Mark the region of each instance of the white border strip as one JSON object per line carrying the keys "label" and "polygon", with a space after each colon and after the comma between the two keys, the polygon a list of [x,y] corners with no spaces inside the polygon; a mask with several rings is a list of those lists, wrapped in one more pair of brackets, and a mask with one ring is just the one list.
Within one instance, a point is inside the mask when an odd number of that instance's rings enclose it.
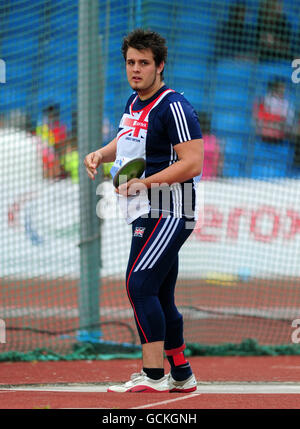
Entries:
{"label": "white border strip", "polygon": [[[281,382],[257,383],[253,382],[245,383],[238,383],[226,382],[217,384],[217,383],[209,383],[203,384],[199,383],[196,391],[187,395],[177,397],[180,399],[187,398],[202,394],[300,394],[300,382]],[[38,385],[18,386],[14,385],[10,387],[5,386],[0,388],[0,392],[14,392],[18,391],[39,392],[69,392],[74,393],[79,392],[84,393],[107,393],[107,388],[111,385],[105,384],[90,384],[49,385]]]}

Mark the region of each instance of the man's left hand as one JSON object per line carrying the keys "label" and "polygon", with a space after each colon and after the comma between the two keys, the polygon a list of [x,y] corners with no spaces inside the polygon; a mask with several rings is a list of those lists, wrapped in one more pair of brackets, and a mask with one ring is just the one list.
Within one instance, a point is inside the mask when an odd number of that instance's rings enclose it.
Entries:
{"label": "man's left hand", "polygon": [[125,183],[121,185],[116,189],[116,193],[117,193],[124,196],[136,195],[142,191],[147,191],[147,188],[142,179],[140,179],[134,178]]}

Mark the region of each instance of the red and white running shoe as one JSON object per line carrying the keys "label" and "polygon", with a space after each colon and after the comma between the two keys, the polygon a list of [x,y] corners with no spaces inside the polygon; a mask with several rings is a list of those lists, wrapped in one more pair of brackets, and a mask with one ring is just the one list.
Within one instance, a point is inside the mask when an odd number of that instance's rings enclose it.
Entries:
{"label": "red and white running shoe", "polygon": [[171,374],[169,374],[169,386],[170,392],[174,392],[187,393],[195,391],[197,388],[197,382],[195,377],[193,373],[188,379],[181,381],[175,381]]}
{"label": "red and white running shoe", "polygon": [[126,393],[169,393],[170,390],[169,385],[169,379],[167,375],[158,380],[150,379],[143,371],[140,373],[136,373],[132,374],[130,381],[123,384],[111,386],[107,390],[107,392]]}

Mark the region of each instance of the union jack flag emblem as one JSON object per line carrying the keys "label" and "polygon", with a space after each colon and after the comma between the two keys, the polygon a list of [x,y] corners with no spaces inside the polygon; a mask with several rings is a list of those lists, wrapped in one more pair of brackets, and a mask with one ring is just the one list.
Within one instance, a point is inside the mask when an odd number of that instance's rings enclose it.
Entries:
{"label": "union jack flag emblem", "polygon": [[145,228],[143,227],[136,227],[134,232],[134,236],[137,237],[143,237],[144,232]]}

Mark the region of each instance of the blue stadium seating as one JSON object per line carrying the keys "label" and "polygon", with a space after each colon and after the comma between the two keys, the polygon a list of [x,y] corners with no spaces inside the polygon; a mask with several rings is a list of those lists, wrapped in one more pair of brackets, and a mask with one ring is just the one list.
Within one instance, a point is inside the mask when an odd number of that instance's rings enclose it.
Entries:
{"label": "blue stadium seating", "polygon": [[[272,80],[276,77],[280,77],[284,79],[287,85],[287,89],[291,89],[292,82],[291,79],[293,69],[290,61],[281,61],[283,62],[262,63],[257,65],[256,71],[256,75],[254,76],[256,83],[256,93],[261,95],[266,93],[268,82]],[[290,95],[292,95],[294,91],[290,91]]]}
{"label": "blue stadium seating", "polygon": [[73,2],[73,4],[67,5],[63,2],[61,2],[60,7],[57,9],[53,7],[52,12],[50,18],[50,27],[51,33],[55,36],[57,33],[63,37],[65,33],[74,33],[78,26],[78,21],[77,4]]}
{"label": "blue stadium seating", "polygon": [[244,177],[246,173],[246,164],[248,149],[247,142],[247,138],[242,135],[238,137],[228,137],[224,139],[224,143],[223,166],[222,175],[225,177]]}
{"label": "blue stadium seating", "polygon": [[23,84],[25,88],[26,87],[28,82],[32,79],[33,66],[33,62],[22,58],[22,59],[18,61],[17,59],[9,61],[8,60],[6,64],[7,84],[13,83],[16,84]]}
{"label": "blue stadium seating", "polygon": [[182,93],[194,107],[197,110],[207,109],[207,96],[206,98],[205,93],[207,78],[207,69],[205,63],[199,61],[195,61],[186,68],[186,61],[180,60],[176,58],[173,63],[167,63],[165,75],[166,79],[165,80],[167,84],[177,91]]}
{"label": "blue stadium seating", "polygon": [[19,108],[23,108],[26,104],[26,92],[24,88],[21,88],[14,85],[9,85],[8,82],[6,84],[1,86],[1,112],[9,112],[10,110],[14,110]]}
{"label": "blue stadium seating", "polygon": [[71,59],[75,61],[77,60],[77,51],[78,47],[76,35],[74,32],[71,37],[70,36],[54,36],[50,38],[45,47],[46,51],[45,53],[46,57],[46,63],[48,58],[50,60],[59,61]]}
{"label": "blue stadium seating", "polygon": [[220,136],[237,135],[247,135],[251,130],[251,118],[248,113],[240,110],[232,111],[234,110],[229,110],[229,106],[227,110],[221,109],[215,109],[213,112],[212,123],[212,127],[216,133]]}
{"label": "blue stadium seating", "polygon": [[254,84],[252,79],[254,67],[252,63],[228,60],[218,61],[214,77],[215,83],[213,97],[213,106],[216,107],[220,106],[224,108],[239,107],[245,109],[251,102]]}
{"label": "blue stadium seating", "polygon": [[37,38],[32,35],[16,34],[5,39],[4,37],[1,43],[1,57],[8,61],[15,58],[21,58],[19,57],[25,58],[29,60],[33,58],[37,51],[38,43]]}
{"label": "blue stadium seating", "polygon": [[268,179],[283,178],[287,176],[286,169],[281,167],[284,167],[283,164],[268,163],[256,161],[256,162],[252,164],[250,177],[254,179],[266,180]]}
{"label": "blue stadium seating", "polygon": [[11,109],[22,108],[23,110],[26,103],[26,94],[29,88],[28,82],[32,82],[32,74],[34,58],[36,54],[37,44],[37,39],[31,34],[25,36],[17,33],[10,37],[3,39],[1,45],[1,57],[6,61],[6,84],[1,87],[1,111],[7,111]]}
{"label": "blue stadium seating", "polygon": [[245,84],[247,87],[254,71],[255,66],[253,63],[246,61],[242,61],[229,59],[225,59],[218,62],[216,70],[216,81],[222,80],[221,81],[226,84],[236,84],[240,85]]}
{"label": "blue stadium seating", "polygon": [[251,78],[253,71],[253,64],[244,62],[237,62],[230,60],[219,61],[216,67],[215,81],[214,90],[211,97],[213,114],[212,125],[214,130],[220,137],[225,136],[230,137],[246,135],[251,131],[251,110],[249,107],[252,101]]}
{"label": "blue stadium seating", "polygon": [[292,31],[295,32],[299,29],[299,21],[300,7],[299,2],[295,2],[294,0],[284,0],[283,3],[283,12],[285,13],[288,20],[292,27]]}
{"label": "blue stadium seating", "polygon": [[[39,6],[32,2],[24,3],[22,1],[18,8],[12,8],[8,15],[7,23],[7,27],[11,29],[11,28],[16,29],[17,32],[22,33],[23,38],[38,32],[41,21],[41,17],[40,13]],[[27,24],[30,23],[30,26]]]}
{"label": "blue stadium seating", "polygon": [[[203,1],[202,8],[197,4],[174,4],[169,0],[153,0],[144,10],[147,22],[151,28],[160,32],[166,37],[169,43],[169,56],[166,68],[166,82],[176,90],[182,91],[197,110],[212,111],[212,131],[225,142],[223,176],[246,176],[246,168],[252,161],[251,178],[277,176],[289,173],[279,166],[291,163],[291,148],[276,146],[267,147],[259,141],[253,141],[253,152],[248,154],[248,142],[253,134],[252,109],[255,97],[265,94],[268,81],[276,75],[283,76],[291,87],[291,63],[287,62],[261,64],[242,61],[222,60],[208,68],[208,61],[214,49],[214,32],[219,17],[225,17],[229,5],[232,1],[224,2],[217,12],[213,9],[213,2]],[[1,57],[7,61],[7,84],[1,87],[1,111],[26,106],[31,88],[29,84],[33,75],[37,91],[37,100],[32,101],[41,109],[48,103],[59,102],[65,119],[69,121],[69,113],[76,105],[77,63],[77,45],[76,32],[78,21],[77,8],[78,4],[72,0],[51,0],[51,13],[47,17],[43,14],[44,0],[23,0],[19,2],[10,0],[10,11],[5,18],[5,29],[16,28],[16,32],[1,40]],[[114,123],[122,109],[124,100],[131,91],[126,83],[120,49],[121,38],[127,33],[131,20],[136,23],[138,18],[125,1],[124,8],[119,0],[110,0],[110,30],[108,43],[109,57],[107,64],[105,79],[109,84],[105,96],[105,111]],[[295,31],[299,29],[299,18],[300,6],[293,0],[284,0],[284,9]],[[48,39],[42,39],[44,58],[39,58],[40,71],[36,66],[36,55],[39,50],[39,30],[49,17]],[[99,0],[99,34],[105,35],[105,12],[107,4],[104,0]],[[251,23],[255,24],[259,4],[258,0],[247,0]],[[298,91],[291,91],[291,95],[295,95]]]}
{"label": "blue stadium seating", "polygon": [[293,155],[293,148],[287,141],[281,144],[271,143],[264,142],[259,139],[256,139],[253,144],[254,144],[253,151],[253,163],[251,171],[251,178],[274,178],[285,177],[289,175],[289,171],[291,167],[292,163]]}
{"label": "blue stadium seating", "polygon": [[[283,76],[289,82],[291,78],[291,65],[287,62],[260,64],[245,62],[238,62],[227,60],[218,63],[216,74],[216,82],[212,98],[213,114],[213,120],[212,125],[214,130],[220,138],[224,137],[226,142],[224,157],[224,169],[223,173],[226,177],[231,174],[235,175],[243,173],[242,169],[236,169],[237,161],[239,155],[233,146],[234,142],[233,138],[238,136],[247,138],[252,135],[254,131],[252,121],[252,112],[254,100],[258,95],[263,96],[266,92],[268,81],[276,76]],[[271,177],[279,177],[288,174],[288,167],[291,163],[291,153],[286,145],[282,147],[274,145],[268,146],[256,141],[254,147],[253,159],[249,152],[247,164],[253,164],[250,174],[252,178]],[[245,160],[245,153],[241,158],[242,165]],[[278,167],[279,163],[281,166],[280,170]]]}
{"label": "blue stadium seating", "polygon": [[249,89],[244,87],[241,88],[237,87],[231,87],[222,85],[218,85],[214,93],[213,98],[213,106],[216,108],[220,108],[228,110],[243,110],[248,109],[249,105],[247,102],[250,101]]}

